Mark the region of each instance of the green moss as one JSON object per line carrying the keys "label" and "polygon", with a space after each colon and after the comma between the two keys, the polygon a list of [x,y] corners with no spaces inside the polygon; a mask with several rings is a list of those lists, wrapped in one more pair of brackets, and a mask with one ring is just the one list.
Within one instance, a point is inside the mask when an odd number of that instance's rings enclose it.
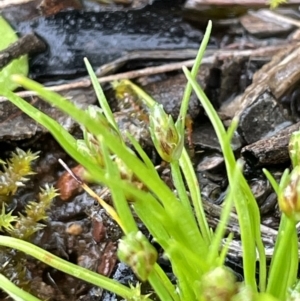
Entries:
{"label": "green moss", "polygon": [[[37,199],[29,202],[24,209],[23,214],[13,215],[13,211],[7,211],[7,206],[17,191],[19,187],[25,186],[27,181],[29,180],[29,176],[35,174],[30,164],[38,158],[38,153],[26,152],[20,149],[16,150],[7,161],[0,160],[2,167],[2,171],[0,171],[0,200],[2,204],[2,208],[0,212],[0,231],[7,235],[29,241],[34,233],[46,226],[41,221],[48,219],[47,210],[50,208],[52,200],[57,195],[57,191],[53,187],[47,186],[41,190]],[[27,269],[27,257],[24,253],[11,249],[0,247],[0,274],[2,274],[24,290],[30,291],[30,274]]]}
{"label": "green moss", "polygon": [[2,165],[2,171],[0,171],[0,202],[2,203],[7,201],[9,196],[14,195],[19,187],[24,186],[26,181],[28,180],[28,176],[34,174],[31,168],[31,162],[38,158],[38,153],[33,153],[30,151],[25,152],[20,149],[16,149],[16,152],[12,154],[11,158],[5,162],[2,160],[0,160],[0,164]]}

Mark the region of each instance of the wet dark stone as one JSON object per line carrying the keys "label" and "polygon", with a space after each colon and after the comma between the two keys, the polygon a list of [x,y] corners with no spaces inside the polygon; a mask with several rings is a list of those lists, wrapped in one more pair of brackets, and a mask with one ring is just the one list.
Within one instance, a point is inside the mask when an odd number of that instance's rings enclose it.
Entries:
{"label": "wet dark stone", "polygon": [[224,159],[222,155],[218,153],[211,153],[213,154],[203,156],[203,157],[198,164],[196,168],[198,172],[199,171],[201,172],[206,171],[212,171],[219,168],[224,166]]}
{"label": "wet dark stone", "polygon": [[292,120],[286,117],[274,98],[269,92],[266,92],[261,95],[244,110],[240,116],[240,120],[238,130],[241,136],[247,144],[249,144],[259,140],[262,138],[271,136],[275,133],[288,126],[292,124]]}
{"label": "wet dark stone", "polygon": [[[0,141],[6,140],[7,141],[11,141],[27,139],[38,134],[48,133],[47,129],[39,125],[32,119],[9,101],[0,101]],[[29,98],[28,101],[31,105],[45,113],[45,114],[59,122],[66,130],[71,131],[77,126],[73,119],[56,108],[47,104],[47,103],[36,96]],[[84,109],[96,101],[96,97],[92,88],[85,89],[73,89],[61,94],[79,107]]]}
{"label": "wet dark stone", "polygon": [[192,48],[197,49],[202,38],[202,32],[195,29],[182,19],[180,7],[171,1],[155,1],[154,4],[139,10],[135,10],[108,12],[94,12],[74,11],[60,12],[56,15],[45,18],[43,17],[28,21],[20,22],[9,20],[18,33],[22,35],[33,31],[48,44],[48,51],[30,58],[31,74],[32,78],[55,76],[65,77],[86,74],[83,58],[87,57],[92,65],[96,68],[121,56],[124,52],[136,50],[149,50],[154,49],[159,50]]}
{"label": "wet dark stone", "polygon": [[49,216],[52,220],[61,221],[67,222],[68,221],[79,219],[85,216],[86,216],[86,209],[94,205],[94,201],[93,199],[89,197],[84,193],[85,194],[79,195],[72,200],[72,202],[62,202],[58,200],[57,200],[55,205],[52,209]]}
{"label": "wet dark stone", "polygon": [[237,97],[231,102],[224,104],[219,111],[225,116],[230,117],[236,116],[240,120],[238,128],[238,132],[244,140],[244,144],[249,144],[264,138],[270,137],[291,124],[297,120],[294,115],[296,115],[298,110],[298,94],[290,94],[292,97],[285,97],[292,91],[297,91],[297,86],[300,77],[299,66],[299,46],[291,44],[274,56],[270,62],[264,66],[253,75],[253,82],[245,91],[242,95]]}
{"label": "wet dark stone", "polygon": [[[207,150],[212,151],[210,150],[221,152],[221,148],[218,139],[214,130],[211,124],[207,123],[196,125],[195,126],[192,135],[192,141],[195,147],[196,152],[197,151],[202,150]],[[241,141],[239,136],[235,134],[231,142],[231,145],[234,151],[235,151],[241,148]]]}
{"label": "wet dark stone", "polygon": [[[151,97],[159,103],[163,104],[164,109],[167,114],[171,114],[175,121],[179,114],[181,103],[187,82],[187,80],[183,73],[178,75],[172,76],[166,79],[146,85],[143,88]],[[203,110],[197,97],[193,92],[189,101],[188,113],[194,121],[202,111],[203,114]],[[203,66],[197,77],[197,79],[200,85],[205,88],[209,70],[209,66]]]}

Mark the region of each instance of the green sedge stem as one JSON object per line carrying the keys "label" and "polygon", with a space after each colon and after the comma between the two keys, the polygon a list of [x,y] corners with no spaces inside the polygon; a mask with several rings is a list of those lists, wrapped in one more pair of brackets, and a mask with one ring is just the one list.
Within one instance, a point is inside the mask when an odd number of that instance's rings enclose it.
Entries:
{"label": "green sedge stem", "polygon": [[[212,265],[214,264],[214,260],[218,258],[219,248],[220,244],[221,246],[221,241],[225,234],[226,228],[226,224],[227,226],[230,216],[231,210],[233,206],[234,198],[234,194],[237,188],[238,188],[239,182],[240,170],[242,170],[242,165],[239,161],[235,167],[232,184],[234,186],[231,186],[229,192],[226,197],[224,204],[225,204],[223,209],[221,213],[221,217],[210,245],[210,252],[208,256],[208,262]],[[224,138],[224,142],[226,138],[229,145],[234,133],[234,132],[237,127],[237,120],[233,120],[233,121],[228,130],[227,134]]]}
{"label": "green sedge stem", "polygon": [[126,299],[130,299],[133,293],[131,289],[117,282],[106,277],[69,262],[66,261],[32,244],[22,240],[6,236],[0,235],[0,245],[3,246],[19,250],[39,260],[52,267],[68,274],[75,277],[115,293],[120,296]]}
{"label": "green sedge stem", "polygon": [[219,258],[217,265],[220,267],[224,265],[225,264],[225,260],[228,253],[229,247],[232,241],[234,236],[233,233],[229,233],[228,237],[227,237],[225,242],[221,250]]}
{"label": "green sedge stem", "polygon": [[211,233],[207,221],[202,202],[199,185],[195,172],[188,154],[185,148],[183,148],[183,151],[179,160],[180,166],[185,178],[191,197],[192,203],[194,208],[197,221],[203,238],[205,242],[209,245],[211,238]]}
{"label": "green sedge stem", "polygon": [[295,284],[297,280],[298,268],[299,263],[298,254],[298,240],[296,235],[295,237],[291,242],[291,251],[290,249],[291,257],[291,262],[288,277],[287,285],[287,289],[289,289]]}
{"label": "green sedge stem", "polygon": [[173,290],[172,291],[168,290],[170,289],[170,286],[169,285],[165,286],[165,283],[161,281],[160,275],[161,277],[161,272],[160,268],[156,262],[152,272],[150,274],[148,280],[155,292],[158,296],[160,300],[167,301],[175,301],[179,299],[175,298],[176,299],[172,298],[175,297]]}
{"label": "green sedge stem", "polygon": [[93,85],[93,87],[100,105],[103,111],[105,116],[110,124],[113,126],[120,136],[121,136],[119,129],[115,120],[113,114],[104,94],[100,84],[94,72],[92,67],[89,62],[87,58],[84,58],[84,62],[85,64]]}
{"label": "green sedge stem", "polygon": [[130,86],[135,93],[139,96],[146,105],[148,108],[152,108],[156,103],[157,102],[142,89],[130,81],[128,80],[123,80],[122,83],[124,83],[126,85]]}
{"label": "green sedge stem", "polygon": [[194,218],[191,207],[190,203],[185,187],[179,165],[178,161],[175,161],[170,163],[172,175],[172,178],[180,200],[183,204],[189,211],[191,214],[191,218]]}
{"label": "green sedge stem", "polygon": [[[195,210],[195,214],[203,237],[207,244],[209,244],[211,237],[211,235],[202,204],[200,191],[198,182],[192,165],[189,157],[186,150],[184,149],[179,162],[187,183],[191,196],[192,202]],[[196,77],[206,48],[208,43],[209,39],[211,33],[212,25],[211,21],[209,21],[205,34],[200,46],[194,65],[192,69],[192,76]],[[128,85],[142,98],[146,105],[150,108],[156,103],[151,97],[140,88],[128,80],[124,80],[123,83]],[[192,85],[188,82],[185,90],[181,107],[180,112],[179,118],[185,118],[189,101],[188,100],[190,96],[192,91]]]}
{"label": "green sedge stem", "polygon": [[288,276],[287,270],[288,272],[292,260],[291,257],[290,249],[293,243],[291,245],[291,240],[297,239],[297,235],[296,231],[295,222],[283,214],[281,220],[277,238],[269,272],[268,283],[266,292],[271,294],[280,300],[284,300],[288,287],[287,288],[289,279],[284,279],[283,276],[284,275]]}
{"label": "green sedge stem", "polygon": [[216,263],[215,261],[218,257],[219,252],[219,248],[221,244],[222,238],[224,237],[226,229],[226,225],[227,225],[230,218],[230,214],[233,206],[234,200],[234,195],[236,187],[238,184],[240,174],[239,170],[242,168],[242,164],[237,164],[236,169],[234,173],[233,187],[231,187],[229,192],[227,195],[224,203],[225,203],[224,207],[221,213],[221,217],[212,240],[210,247],[210,252],[208,255],[208,261],[211,266],[215,265]]}
{"label": "green sedge stem", "polygon": [[277,196],[279,192],[279,186],[272,174],[266,169],[264,167],[262,170],[266,177],[270,183],[276,194]]}
{"label": "green sedge stem", "polygon": [[18,301],[41,301],[41,300],[34,296],[23,290],[18,287],[3,275],[1,274],[0,273],[0,277],[1,289],[3,290],[15,300]]}
{"label": "green sedge stem", "polygon": [[[251,287],[254,292],[257,292],[256,277],[255,279],[256,269],[256,247],[255,242],[262,239],[255,236],[256,232],[255,229],[260,227],[260,222],[255,213],[255,217],[251,216],[254,213],[250,210],[250,206],[247,202],[253,203],[253,196],[251,191],[243,176],[240,176],[242,184],[236,192],[234,200],[235,200],[235,205],[239,218],[239,222],[241,231],[243,254],[243,259],[245,283]],[[201,102],[206,112],[212,123],[221,146],[225,161],[229,181],[231,188],[233,185],[233,176],[235,164],[235,160],[233,152],[230,145],[224,137],[226,137],[226,132],[222,123],[212,105],[198,84],[187,69],[183,66],[183,70],[187,78],[191,84],[197,96]],[[245,197],[245,192],[249,199],[248,201]],[[247,191],[242,191],[243,187]]]}
{"label": "green sedge stem", "polygon": [[[211,240],[211,235],[203,207],[201,197],[199,186],[196,176],[189,157],[185,149],[184,149],[181,156],[179,162],[187,183],[191,196],[191,198],[195,211],[196,218],[198,222],[202,236],[205,242],[209,244]],[[209,40],[212,28],[212,23],[213,22],[209,21],[203,38],[192,69],[191,74],[192,78],[196,78],[198,72]],[[179,118],[185,120],[188,108],[189,99],[191,95],[192,89],[192,85],[188,80],[184,93],[180,110]]]}
{"label": "green sedge stem", "polygon": [[[110,190],[114,205],[121,220],[124,228],[122,230],[127,234],[133,232],[137,232],[138,230],[137,226],[135,222],[127,201],[125,197],[124,190],[120,188],[115,184],[121,182],[120,172],[118,168],[111,158],[109,154],[108,149],[106,145],[104,140],[100,135],[99,140],[102,147],[102,152],[105,164],[106,170],[106,177],[108,180]],[[110,177],[112,180],[109,181]]]}
{"label": "green sedge stem", "polygon": [[[251,223],[253,226],[253,232],[257,249],[259,261],[259,286],[260,292],[265,292],[266,288],[267,271],[266,260],[265,247],[263,243],[261,238],[260,221],[260,212],[255,199],[251,191],[250,191],[248,204],[252,220]],[[243,176],[242,184],[244,188],[244,191],[246,191],[250,190],[250,189],[244,177]]]}
{"label": "green sedge stem", "polygon": [[192,263],[186,260],[189,255],[185,254],[181,254],[182,250],[181,251],[182,244],[179,244],[179,250],[178,247],[178,242],[170,240],[170,247],[166,251],[172,263],[172,268],[176,276],[177,285],[180,297],[180,300],[197,300],[193,291],[193,282],[197,279],[201,279],[201,276],[199,276],[199,269],[192,269],[190,265]]}
{"label": "green sedge stem", "polygon": [[[191,196],[192,203],[195,210],[195,214],[199,225],[202,236],[206,243],[209,244],[210,242],[211,233],[208,225],[202,203],[198,180],[197,179],[191,161],[187,152],[185,148],[183,148],[183,151],[179,161],[181,169],[183,173],[187,183]],[[124,84],[128,84],[143,100],[150,109],[156,102],[146,93],[140,88],[138,86],[127,80],[123,80]]]}
{"label": "green sedge stem", "polygon": [[[198,72],[202,61],[203,56],[208,44],[211,33],[212,27],[212,22],[208,20],[208,24],[198,52],[193,66],[191,72],[191,77],[196,78]],[[189,99],[191,95],[192,90],[192,86],[190,82],[188,82],[185,89],[182,102],[183,104],[180,109],[180,112],[179,116],[183,119],[181,120],[185,120],[186,114],[187,114]]]}
{"label": "green sedge stem", "polygon": [[180,301],[180,298],[177,292],[176,291],[175,287],[171,282],[165,273],[162,269],[158,264],[156,264],[155,269],[155,270],[160,281],[172,297],[174,301]]}

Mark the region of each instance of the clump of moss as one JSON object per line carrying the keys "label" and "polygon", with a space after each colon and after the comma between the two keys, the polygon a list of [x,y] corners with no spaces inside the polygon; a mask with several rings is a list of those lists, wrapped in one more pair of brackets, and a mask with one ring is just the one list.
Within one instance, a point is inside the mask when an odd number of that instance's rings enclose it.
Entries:
{"label": "clump of moss", "polygon": [[284,4],[288,2],[287,0],[270,0],[269,3],[271,8],[274,9],[278,7],[279,5]]}
{"label": "clump of moss", "polygon": [[33,153],[30,151],[26,152],[18,148],[6,162],[0,159],[0,165],[2,165],[2,169],[0,172],[0,201],[1,203],[5,202],[6,203],[10,200],[10,196],[15,194],[18,188],[25,185],[24,183],[28,180],[28,176],[29,176],[35,173],[32,170],[31,165],[32,161],[38,158],[38,153]]}
{"label": "clump of moss", "polygon": [[24,215],[20,213],[17,218],[12,216],[9,218],[15,218],[16,222],[13,227],[7,228],[7,231],[11,236],[25,240],[27,240],[31,237],[33,233],[43,228],[45,225],[38,221],[46,220],[48,216],[46,211],[50,208],[52,199],[58,195],[56,189],[53,187],[46,186],[46,188],[41,190],[39,194],[39,201],[32,201],[28,203],[25,209],[25,213]]}
{"label": "clump of moss", "polygon": [[[12,198],[16,193],[19,187],[25,186],[27,181],[29,180],[29,176],[35,174],[31,166],[32,162],[38,158],[38,153],[26,152],[18,148],[7,161],[0,160],[2,167],[0,174],[0,202],[2,205],[0,212],[0,232],[4,232],[8,235],[25,240],[30,240],[33,234],[45,226],[41,221],[48,219],[47,212],[51,205],[52,199],[58,195],[56,189],[51,186],[47,186],[39,192],[38,199],[32,201],[27,204],[22,212],[12,214],[14,211],[7,211],[7,206]],[[0,272],[20,287],[30,291],[30,274],[26,268],[27,256],[23,253],[5,248],[0,248]]]}

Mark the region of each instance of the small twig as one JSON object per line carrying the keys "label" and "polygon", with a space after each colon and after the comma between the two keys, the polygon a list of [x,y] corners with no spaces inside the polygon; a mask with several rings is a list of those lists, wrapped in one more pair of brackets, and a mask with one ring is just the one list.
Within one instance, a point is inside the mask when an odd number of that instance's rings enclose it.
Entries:
{"label": "small twig", "polygon": [[249,14],[252,15],[256,16],[256,15],[264,17],[271,21],[281,25],[286,24],[295,25],[293,26],[300,27],[300,22],[297,20],[290,17],[284,16],[269,10],[261,10],[258,12],[259,13],[250,11]]}
{"label": "small twig", "polygon": [[[86,192],[100,204],[107,212],[118,224],[123,231],[124,231],[124,227],[117,213],[113,207],[108,204],[98,195],[86,184],[85,184],[83,180],[78,177],[66,164],[62,159],[58,159],[58,161],[69,174],[77,181],[85,192]],[[108,190],[104,190],[104,194],[102,195],[106,195],[107,191]]]}
{"label": "small twig", "polygon": [[27,34],[5,49],[1,51],[0,52],[0,70],[10,63],[13,60],[18,58],[23,55],[28,54],[45,51],[46,47],[45,43],[41,40],[34,34]]}
{"label": "small twig", "polygon": [[[279,51],[286,48],[290,45],[285,44],[283,45],[263,47],[258,49],[244,50],[226,50],[222,49],[218,50],[214,50],[214,52],[209,52],[209,56],[204,57],[201,64],[211,64],[218,58],[223,59],[231,57],[242,57],[257,58],[255,57],[263,58],[269,61],[273,55]],[[99,77],[98,79],[99,83],[103,83],[110,82],[117,80],[126,79],[132,79],[140,77],[178,70],[182,69],[183,65],[188,68],[193,66],[195,60],[188,60],[180,62],[172,63],[159,66],[145,68],[107,76]],[[74,89],[87,88],[91,86],[91,82],[88,78],[84,78],[73,82],[61,85],[45,87],[51,91],[58,92],[68,91]],[[32,91],[22,91],[15,94],[21,97],[29,97],[38,95],[37,93]],[[0,97],[0,102],[8,100],[4,97]]]}
{"label": "small twig", "polygon": [[[210,5],[211,6],[222,6],[220,7],[229,6],[236,6],[234,5],[250,7],[257,6],[263,6],[268,7],[268,2],[265,0],[242,0],[244,1],[236,0],[188,0],[186,4],[185,3],[185,7],[199,8]],[[283,4],[285,5],[291,5],[300,4],[300,0],[290,0],[286,3]]]}
{"label": "small twig", "polygon": [[78,184],[82,185],[85,183],[82,181],[83,180],[79,178],[67,165],[62,159],[58,159],[58,161],[62,166],[72,177],[77,183],[78,181]]}

